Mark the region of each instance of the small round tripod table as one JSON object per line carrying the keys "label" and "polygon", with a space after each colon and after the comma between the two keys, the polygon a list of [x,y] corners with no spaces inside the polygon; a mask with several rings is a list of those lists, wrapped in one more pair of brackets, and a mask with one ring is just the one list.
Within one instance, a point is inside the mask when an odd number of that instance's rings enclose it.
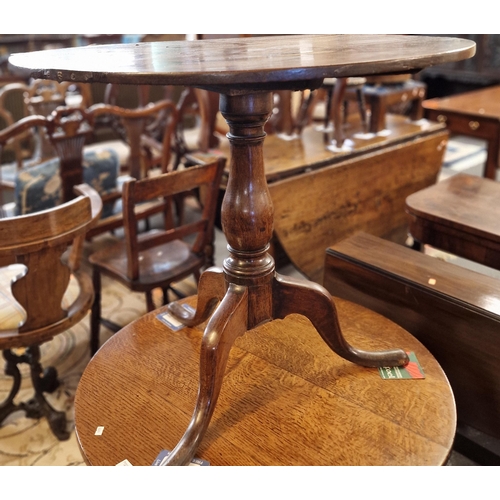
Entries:
{"label": "small round tripod table", "polygon": [[[428,350],[405,330],[378,314],[345,300],[334,298],[343,334],[354,344],[369,350],[385,349],[398,345],[415,354],[424,374],[424,379],[383,379],[378,368],[366,368],[350,362],[332,352],[305,316],[295,315],[258,326],[237,339],[229,355],[223,387],[209,427],[194,457],[216,465],[345,465],[444,465],[451,450],[456,428],[456,414],[453,394],[445,374]],[[174,331],[166,327],[156,316],[169,307],[163,307],[136,320],[111,337],[92,358],[80,381],[75,398],[75,424],[80,448],[87,464],[112,466],[127,461],[135,466],[152,465],[164,450],[172,450],[189,422],[197,390],[199,358],[204,325]],[[194,306],[196,298],[188,298]]]}
{"label": "small round tripod table", "polygon": [[475,54],[475,43],[464,39],[436,37],[393,35],[292,35],[233,39],[92,46],[19,54],[9,57],[10,65],[35,77],[63,81],[103,82],[130,84],[163,84],[193,86],[220,93],[220,110],[229,125],[228,139],[231,145],[230,174],[222,207],[221,218],[229,253],[222,269],[213,268],[204,272],[199,283],[197,310],[191,314],[174,302],[169,310],[185,324],[192,327],[207,320],[201,346],[199,391],[193,415],[187,429],[167,460],[168,465],[189,465],[207,429],[219,395],[230,350],[236,338],[259,325],[296,313],[307,317],[328,347],[344,359],[362,366],[400,366],[409,362],[405,350],[398,348],[376,351],[366,351],[350,345],[343,336],[330,294],[322,287],[314,283],[292,280],[276,273],[274,262],[268,251],[273,231],[273,208],[265,177],[263,158],[264,125],[272,113],[273,91],[315,89],[328,77],[338,78],[417,71],[428,66],[469,58]]}

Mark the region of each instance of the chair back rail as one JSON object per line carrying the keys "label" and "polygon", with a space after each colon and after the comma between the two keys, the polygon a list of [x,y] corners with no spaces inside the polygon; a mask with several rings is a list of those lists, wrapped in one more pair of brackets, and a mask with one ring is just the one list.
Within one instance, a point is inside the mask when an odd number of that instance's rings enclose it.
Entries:
{"label": "chair back rail", "polygon": [[[143,143],[149,144],[147,139],[149,138],[162,146],[161,171],[165,173],[169,169],[174,132],[177,125],[177,111],[175,102],[165,99],[141,108],[129,109],[113,105],[100,103],[90,107],[88,111],[95,119],[106,115],[119,119],[126,132],[127,141],[130,145],[129,172],[132,177],[140,179],[146,176],[143,165],[144,154]],[[161,142],[157,140],[161,137]]]}
{"label": "chair back rail", "polygon": [[[191,247],[193,253],[197,254],[203,252],[206,245],[212,241],[213,237],[214,214],[216,209],[217,199],[222,173],[226,159],[221,158],[209,164],[191,167],[187,169],[171,172],[152,179],[130,180],[124,185],[123,191],[124,213],[124,223],[127,252],[128,278],[132,280],[139,278],[139,256],[140,252],[171,241],[182,239],[192,234],[198,235]],[[190,192],[197,188],[205,188],[201,217],[196,221],[183,224],[173,227],[168,227],[173,217],[165,216],[165,231],[151,233],[145,238],[138,238],[138,218],[136,209],[141,203],[161,197],[165,200],[166,210],[171,214],[171,203],[175,195],[186,192]]]}
{"label": "chair back rail", "polygon": [[[39,129],[43,130],[50,141],[59,160],[59,173],[61,185],[61,202],[66,202],[74,197],[74,186],[84,182],[84,148],[90,141],[100,116],[112,115],[123,124],[130,151],[130,173],[140,178],[148,174],[143,166],[148,156],[144,148],[144,137],[150,133],[155,140],[159,139],[161,146],[161,171],[164,172],[171,168],[170,163],[174,131],[177,124],[177,112],[175,104],[169,100],[163,100],[143,108],[128,109],[102,104],[93,105],[89,108],[68,106],[59,106],[47,117],[40,115],[34,115],[23,118],[0,132],[0,147],[15,141],[17,136],[30,130]],[[116,183],[113,189],[101,187],[100,180],[96,179],[97,184],[92,183],[98,190],[103,200],[107,205],[106,216],[86,236],[90,238],[104,232],[121,227],[123,223],[122,213],[109,214],[113,204],[122,195]],[[150,215],[163,209],[158,205],[155,210],[150,206]],[[116,170],[115,177],[120,173]]]}
{"label": "chair back rail", "polygon": [[[198,152],[207,153],[210,149],[218,147],[220,142],[215,132],[222,132],[217,130],[217,117],[219,110],[219,106],[218,102],[219,96],[217,93],[201,89],[186,87],[181,94],[177,103],[178,121],[178,125],[175,132],[175,143],[174,147],[175,155],[173,162],[175,171],[182,162],[190,166],[192,162],[188,155]],[[186,137],[186,122],[194,120],[198,123],[193,128],[198,130],[195,143],[193,145]]]}

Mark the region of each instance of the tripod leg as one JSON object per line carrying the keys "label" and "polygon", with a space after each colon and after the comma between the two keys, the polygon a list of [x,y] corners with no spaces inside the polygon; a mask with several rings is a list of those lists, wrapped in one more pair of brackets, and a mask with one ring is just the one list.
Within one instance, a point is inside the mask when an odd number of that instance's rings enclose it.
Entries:
{"label": "tripod leg", "polygon": [[401,349],[373,352],[356,349],[349,344],[342,335],[335,306],[328,291],[318,284],[282,276],[276,274],[273,291],[273,318],[282,319],[288,315],[294,313],[300,314],[308,318],[326,343],[332,350],[345,359],[359,365],[370,367],[393,366],[404,366],[408,361],[407,353]]}
{"label": "tripod leg", "polygon": [[225,291],[225,281],[222,269],[214,267],[206,270],[201,275],[198,285],[198,298],[197,307],[195,313],[191,313],[183,308],[181,304],[174,302],[169,305],[169,312],[173,315],[180,321],[187,326],[195,326],[201,323],[207,319],[217,303],[224,297]]}
{"label": "tripod leg", "polygon": [[200,381],[195,409],[188,427],[182,438],[162,465],[188,465],[194,456],[196,450],[206,431],[213,413],[220,391],[229,353],[235,340],[247,331],[248,305],[248,293],[246,287],[231,284],[223,300],[215,311],[205,329],[202,341],[200,357]]}

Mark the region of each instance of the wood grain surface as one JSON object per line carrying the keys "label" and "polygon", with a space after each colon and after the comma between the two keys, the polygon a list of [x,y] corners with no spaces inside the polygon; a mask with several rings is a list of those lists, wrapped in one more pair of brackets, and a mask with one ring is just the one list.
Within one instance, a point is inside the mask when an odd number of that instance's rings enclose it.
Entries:
{"label": "wood grain surface", "polygon": [[500,417],[500,337],[500,290],[498,279],[393,243],[363,232],[359,232],[329,248],[326,253],[324,286],[333,294],[352,301],[379,313],[406,329],[426,346],[437,359],[450,381],[456,401],[459,424],[466,424],[491,436],[500,437],[498,422]]}
{"label": "wood grain surface", "polygon": [[[401,115],[388,114],[386,118],[386,133],[362,135],[363,131],[359,117],[352,118],[344,126],[345,138],[350,141],[351,146],[342,150],[328,149],[323,138],[323,133],[316,124],[304,127],[300,136],[294,137],[286,137],[275,134],[268,134],[264,141],[263,148],[265,171],[266,178],[269,183],[309,171],[314,170],[355,158],[367,153],[372,153],[387,147],[396,145],[415,138],[427,136],[445,130],[445,126],[436,122],[426,121],[412,121],[408,117]],[[211,158],[215,153],[221,153],[229,159],[231,153],[227,137],[220,137],[220,144],[214,153],[196,154],[192,155],[206,161],[207,157]],[[226,166],[226,178],[230,167]]]}
{"label": "wood grain surface", "polygon": [[330,166],[270,183],[269,187],[275,211],[274,232],[293,264],[311,280],[322,284],[325,249],[358,230],[363,230],[379,236],[390,237],[399,233],[403,243],[407,230],[407,217],[405,213],[405,200],[409,195],[435,183],[440,170],[448,136],[447,131],[441,130],[432,134],[417,136],[353,158],[349,158]]}
{"label": "wood grain surface", "polygon": [[447,128],[454,134],[474,137],[487,141],[487,153],[486,164],[482,176],[495,180],[499,166],[500,110],[500,86],[493,86],[474,91],[462,93],[447,97],[430,99],[423,102],[425,116],[429,119],[446,124]]}
{"label": "wood grain surface", "polygon": [[500,194],[500,184],[496,181],[466,174],[458,174],[443,181],[411,195],[406,199],[406,211],[412,236],[421,243],[426,243],[446,251],[496,269],[500,269],[500,233],[498,225],[498,198]]}
{"label": "wood grain surface", "polygon": [[466,92],[450,96],[425,100],[423,104],[424,109],[434,110],[438,110],[442,112],[455,112],[473,117],[478,116],[482,118],[490,118],[500,120],[500,86],[494,86],[483,89]]}
{"label": "wood grain surface", "polygon": [[[373,312],[341,299],[335,299],[344,336],[356,347],[370,349],[404,348],[415,352],[427,378],[423,380],[382,380],[377,369],[360,367],[339,357],[329,349],[307,319],[298,315],[270,322],[248,332],[236,342],[231,352],[220,397],[207,433],[196,455],[214,465],[436,465],[445,463],[452,446],[456,422],[454,399],[448,382],[441,368],[425,347],[400,327]],[[77,391],[75,403],[76,432],[85,460],[92,465],[114,465],[127,458],[133,465],[151,465],[160,451],[174,448],[188,424],[194,406],[199,372],[199,352],[202,328],[186,328],[174,333],[155,317],[161,309],[140,318],[116,334],[101,348],[85,370]],[[105,426],[102,435],[95,436],[97,426]]]}
{"label": "wood grain surface", "polygon": [[271,88],[275,83],[293,82],[319,80],[318,84],[326,77],[364,76],[387,73],[406,73],[433,65],[465,59],[474,56],[476,44],[470,40],[455,38],[399,35],[288,35],[281,36],[191,41],[154,42],[130,44],[93,45],[73,48],[48,50],[12,55],[9,60],[12,70],[29,72],[32,77],[59,80],[140,84],[170,84],[207,87]]}

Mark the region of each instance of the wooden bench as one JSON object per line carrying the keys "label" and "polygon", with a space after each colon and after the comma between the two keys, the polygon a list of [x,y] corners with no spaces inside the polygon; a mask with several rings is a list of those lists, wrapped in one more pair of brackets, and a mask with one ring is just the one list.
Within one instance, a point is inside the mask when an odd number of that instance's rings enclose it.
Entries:
{"label": "wooden bench", "polygon": [[458,424],[457,443],[467,447],[469,455],[481,449],[481,460],[486,456],[488,464],[500,464],[500,284],[496,279],[435,258],[365,233],[359,232],[332,246],[326,251],[324,285],[332,295],[355,302],[383,315],[406,329],[425,345],[436,358],[447,374],[456,399]]}

